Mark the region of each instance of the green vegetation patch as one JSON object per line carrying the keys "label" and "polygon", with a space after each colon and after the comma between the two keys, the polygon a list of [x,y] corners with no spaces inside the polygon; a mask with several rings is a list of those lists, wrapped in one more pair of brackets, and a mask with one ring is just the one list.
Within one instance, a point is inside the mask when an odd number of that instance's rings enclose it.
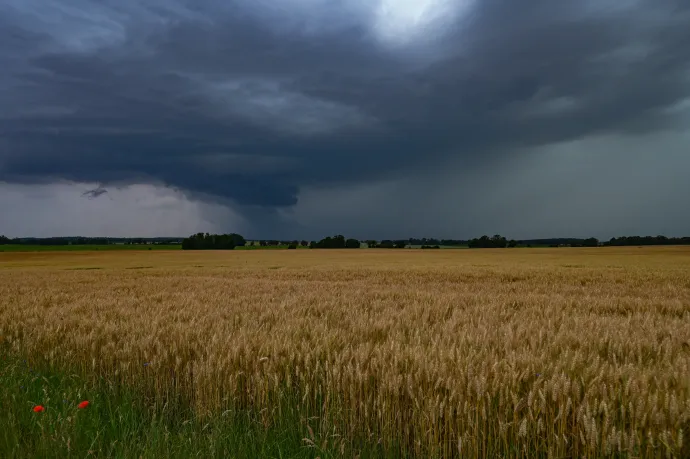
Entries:
{"label": "green vegetation patch", "polygon": [[[201,420],[181,402],[171,399],[164,403],[148,401],[143,395],[104,379],[92,384],[78,375],[38,367],[28,361],[3,353],[0,360],[0,457],[27,458],[111,457],[116,458],[178,458],[199,457],[214,458],[317,458],[354,457],[337,438],[318,438],[287,405],[281,409],[282,416],[267,427],[263,414],[244,410],[228,410],[210,420]],[[366,451],[357,451],[360,457],[387,457],[376,445],[368,445]]]}

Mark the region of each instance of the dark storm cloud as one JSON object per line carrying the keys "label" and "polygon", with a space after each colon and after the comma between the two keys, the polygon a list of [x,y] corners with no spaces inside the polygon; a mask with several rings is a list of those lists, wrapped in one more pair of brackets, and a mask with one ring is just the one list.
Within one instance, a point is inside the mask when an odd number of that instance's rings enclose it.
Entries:
{"label": "dark storm cloud", "polygon": [[[248,1],[160,1],[2,0],[0,10],[0,181],[27,183],[67,180],[108,184],[163,183],[191,195],[270,207],[295,205],[300,187],[360,182],[414,173],[421,167],[458,157],[473,164],[513,152],[515,147],[537,146],[604,132],[636,132],[666,128],[674,122],[664,109],[690,96],[690,3],[672,0],[555,2],[542,0],[459,1],[452,23],[422,25],[414,36],[414,24],[401,24],[399,42],[376,16],[378,2],[294,0],[279,7]],[[413,2],[400,2],[394,9],[408,9]]]}

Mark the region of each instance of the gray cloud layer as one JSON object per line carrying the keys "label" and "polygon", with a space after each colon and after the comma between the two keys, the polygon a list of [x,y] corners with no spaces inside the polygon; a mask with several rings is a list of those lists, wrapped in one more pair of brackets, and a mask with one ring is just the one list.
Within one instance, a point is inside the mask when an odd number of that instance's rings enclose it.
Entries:
{"label": "gray cloud layer", "polygon": [[[0,0],[0,181],[28,184],[68,181],[109,184],[162,183],[195,198],[274,209],[294,207],[303,189],[354,186],[433,173],[451,163],[481,169],[532,148],[603,134],[622,135],[687,128],[673,109],[690,97],[690,3],[678,0],[524,1],[427,1],[293,0],[282,2],[199,0],[103,0]],[[420,7],[431,4],[425,17]]]}

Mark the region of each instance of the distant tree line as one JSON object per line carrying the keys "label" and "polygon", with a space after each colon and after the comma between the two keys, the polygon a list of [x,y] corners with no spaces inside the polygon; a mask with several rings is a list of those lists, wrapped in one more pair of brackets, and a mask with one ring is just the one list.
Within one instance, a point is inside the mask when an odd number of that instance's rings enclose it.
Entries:
{"label": "distant tree line", "polygon": [[447,239],[423,238],[410,238],[406,241],[410,244],[408,245],[421,246],[467,246],[469,241],[465,240]]}
{"label": "distant tree line", "polygon": [[499,235],[495,235],[491,237],[486,235],[470,240],[467,244],[469,248],[500,248],[529,247],[536,245],[555,247],[596,247],[600,245],[599,240],[595,238],[579,239],[569,239],[565,238],[557,239],[541,239],[517,241],[513,239],[508,240],[504,237]]}
{"label": "distant tree line", "polygon": [[598,239],[594,238],[583,239],[565,238],[557,238],[555,239],[539,239],[527,241],[520,241],[518,245],[527,245],[528,247],[535,246],[562,247],[596,247],[602,245]]}
{"label": "distant tree line", "polygon": [[45,238],[16,238],[10,239],[4,236],[0,236],[0,245],[31,245],[52,246],[75,245],[104,245],[108,244],[108,240],[105,238],[88,238],[84,237],[68,238],[55,237]]}
{"label": "distant tree line", "polygon": [[245,245],[246,241],[241,235],[235,233],[227,234],[220,234],[198,233],[185,238],[182,242],[182,250],[232,250],[236,247]]}
{"label": "distant tree line", "polygon": [[97,237],[83,237],[79,236],[65,237],[58,237],[36,238],[32,237],[14,238],[9,238],[5,236],[0,236],[0,245],[29,245],[52,246],[81,245],[99,245],[122,244],[154,244],[159,245],[176,244],[180,244],[182,238],[167,238],[163,237],[153,238],[119,238]]}
{"label": "distant tree line", "polygon": [[257,241],[252,241],[252,245],[257,245],[261,247],[269,247],[276,246],[274,247],[285,246],[294,246],[296,249],[298,245],[299,246],[305,247],[309,246],[309,242],[305,240],[300,241],[296,240],[287,241],[275,240],[261,240]]}
{"label": "distant tree line", "polygon": [[613,238],[603,244],[607,246],[636,246],[659,245],[690,245],[690,237],[683,237],[679,238],[671,237],[671,238],[660,235],[655,237],[649,236],[642,237],[638,236],[633,236]]}
{"label": "distant tree line", "polygon": [[383,240],[379,242],[373,240],[366,241],[368,248],[396,249],[404,248],[408,245],[409,241],[407,240]]}
{"label": "distant tree line", "polygon": [[[346,238],[342,235],[329,236],[319,241],[295,240],[255,240],[249,243],[240,234],[218,234],[198,233],[186,238],[120,238],[86,237],[10,238],[0,235],[0,245],[39,245],[48,246],[130,244],[183,245],[183,249],[190,250],[218,249],[225,250],[249,244],[262,247],[313,248],[340,249],[361,247],[361,242],[353,238]],[[368,248],[399,249],[414,246],[429,249],[445,246],[466,246],[470,248],[502,248],[539,246],[558,247],[636,246],[675,245],[690,245],[690,237],[642,236],[627,236],[615,238],[602,242],[595,238],[554,238],[523,240],[510,240],[500,235],[489,236],[485,235],[478,238],[466,240],[423,238],[412,238],[401,240],[362,240]]]}

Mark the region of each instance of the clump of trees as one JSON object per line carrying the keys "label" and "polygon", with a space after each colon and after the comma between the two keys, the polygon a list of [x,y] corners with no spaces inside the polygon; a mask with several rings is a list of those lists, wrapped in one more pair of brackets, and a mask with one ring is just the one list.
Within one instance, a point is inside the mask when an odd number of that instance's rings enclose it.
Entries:
{"label": "clump of trees", "polygon": [[345,247],[349,249],[358,249],[362,246],[359,240],[352,238],[348,238],[345,243]]}
{"label": "clump of trees", "polygon": [[182,242],[182,250],[232,250],[236,247],[246,245],[246,240],[240,235],[235,233],[227,234],[220,234],[198,233],[185,238]]}
{"label": "clump of trees", "polygon": [[468,248],[500,248],[513,247],[517,246],[517,242],[513,240],[509,241],[504,237],[497,234],[492,237],[485,235],[479,238],[475,238],[469,241],[468,242]]}
{"label": "clump of trees", "polygon": [[309,246],[310,248],[333,249],[358,249],[361,245],[359,240],[351,238],[347,239],[342,235],[336,235],[332,237],[327,237],[317,242],[316,241],[312,241]]}
{"label": "clump of trees", "polygon": [[335,249],[340,249],[345,248],[346,244],[346,238],[342,235],[338,235],[331,237],[327,237],[317,242],[313,241],[310,245],[310,248]]}
{"label": "clump of trees", "polygon": [[598,239],[591,237],[593,238],[588,238],[579,243],[573,243],[572,242],[571,247],[598,247],[600,244]]}

